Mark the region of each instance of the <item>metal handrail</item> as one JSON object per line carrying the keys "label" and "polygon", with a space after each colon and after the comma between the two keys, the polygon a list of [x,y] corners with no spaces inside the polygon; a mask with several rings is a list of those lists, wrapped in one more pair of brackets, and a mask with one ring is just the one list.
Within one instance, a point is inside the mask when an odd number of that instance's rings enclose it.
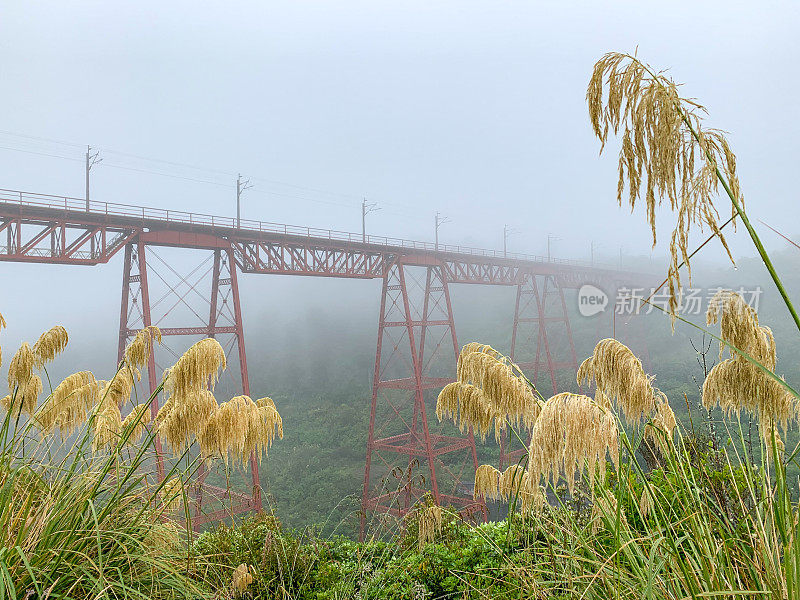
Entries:
{"label": "metal handrail", "polygon": [[[244,219],[240,220],[237,228],[237,218],[175,210],[89,200],[88,213],[95,215],[135,218],[145,221],[157,221],[202,226],[221,227],[249,232],[274,233],[311,238],[316,238],[384,246],[497,258],[553,263],[587,267],[603,267],[603,265],[574,260],[553,258],[457,245],[441,244],[383,236],[359,234],[341,231]],[[63,210],[67,212],[88,212],[86,199],[28,192],[0,188],[0,202],[8,202],[26,206]]]}

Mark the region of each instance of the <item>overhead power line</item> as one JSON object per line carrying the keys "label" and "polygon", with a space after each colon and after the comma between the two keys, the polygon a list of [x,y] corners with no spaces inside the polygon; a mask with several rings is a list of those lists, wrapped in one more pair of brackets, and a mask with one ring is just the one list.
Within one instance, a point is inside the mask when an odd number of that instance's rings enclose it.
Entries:
{"label": "overhead power line", "polygon": [[[182,162],[149,157],[137,154],[102,148],[102,154],[165,165],[178,169],[186,169],[211,175],[207,178],[139,166],[133,166],[105,160],[102,166],[116,169],[226,188],[236,187],[230,183],[212,179],[215,175],[236,178],[237,173],[220,169],[194,165]],[[342,200],[324,199],[272,190],[253,188],[252,192],[278,197],[349,208],[355,208],[361,204],[362,194],[343,193],[261,177],[251,176],[252,181],[290,188],[295,190],[334,197]],[[85,149],[85,144],[41,136],[37,136],[4,130],[0,130],[0,135],[47,144],[55,144],[72,148]],[[18,146],[0,145],[0,149],[75,162],[85,162],[85,156],[80,158],[52,152],[22,148]],[[415,212],[404,212],[405,205],[380,199],[381,205],[395,207],[401,210],[383,210],[385,214],[413,221],[418,218]]]}
{"label": "overhead power line", "polygon": [[28,139],[38,141],[42,141],[75,147],[79,148],[83,148],[84,144],[77,143],[60,140],[44,137],[35,136],[8,131],[4,130],[0,130],[0,134],[8,135],[16,137]]}
{"label": "overhead power line", "polygon": [[4,146],[0,146],[0,149],[2,149],[36,155],[41,156],[56,158],[73,161],[79,162],[83,162],[83,159],[69,157],[48,153],[29,150]]}

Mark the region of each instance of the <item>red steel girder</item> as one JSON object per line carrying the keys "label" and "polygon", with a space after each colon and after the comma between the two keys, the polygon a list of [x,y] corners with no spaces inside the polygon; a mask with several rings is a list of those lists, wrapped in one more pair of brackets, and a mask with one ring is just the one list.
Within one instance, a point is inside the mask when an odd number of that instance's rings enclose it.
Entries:
{"label": "red steel girder", "polygon": [[[511,355],[519,349],[518,330],[533,325],[538,331],[536,358],[521,363],[536,372],[547,370],[555,389],[555,370],[572,367],[575,353],[562,290],[590,283],[611,292],[622,282],[629,286],[653,284],[648,277],[582,264],[452,246],[434,247],[431,243],[356,235],[341,232],[250,221],[160,209],[93,202],[87,208],[84,200],[0,190],[0,260],[44,263],[90,265],[108,262],[121,248],[126,248],[119,341],[120,354],[131,334],[154,321],[149,293],[147,248],[161,246],[214,251],[210,319],[201,326],[161,327],[165,336],[230,336],[239,353],[242,390],[250,394],[236,273],[277,274],[383,280],[383,286],[365,471],[363,508],[401,514],[422,494],[431,491],[438,502],[474,508],[475,502],[461,490],[449,494],[439,483],[450,467],[440,458],[461,449],[471,455],[472,467],[478,466],[472,434],[464,438],[434,432],[427,419],[430,394],[452,380],[432,373],[440,348],[452,344],[454,355],[446,359],[450,368],[458,351],[448,287],[452,283],[517,286],[518,296]],[[407,458],[408,470],[419,457],[429,463],[428,487],[418,487],[409,478],[404,495],[375,493],[370,488],[371,460],[382,453]],[[200,515],[203,490],[213,497],[202,472],[197,487],[196,524],[262,506],[257,466],[252,458],[253,496],[227,496],[238,504],[209,515]],[[559,293],[563,317],[546,315],[546,294],[533,298],[533,318],[520,305],[520,290],[538,277]],[[564,327],[572,350],[571,358],[552,353],[547,327]],[[218,323],[218,302],[222,289],[228,290],[235,314],[232,323]],[[426,273],[421,318],[417,301],[410,296],[414,269],[423,269]],[[382,367],[385,361],[398,363],[406,372],[392,375]],[[148,382],[153,390],[156,384],[155,362],[148,363]],[[383,339],[385,333],[394,330],[403,332],[400,340]],[[376,419],[376,406],[387,408],[388,418]],[[399,347],[411,349],[406,358],[394,356]],[[175,292],[176,304],[186,304],[184,296]],[[223,261],[229,268],[228,278],[220,271]],[[390,496],[400,502],[398,509],[387,501]],[[128,310],[134,306],[141,312],[137,317]],[[401,433],[387,429],[399,425]],[[405,396],[406,405],[394,398]]]}
{"label": "red steel girder", "polygon": [[9,216],[0,214],[0,239],[6,243],[0,246],[0,260],[4,261],[93,265],[106,263],[138,232],[134,229],[112,226],[79,223],[69,219],[46,221],[18,216]]}
{"label": "red steel girder", "polygon": [[388,255],[384,252],[351,248],[345,248],[313,243],[281,242],[252,242],[238,241],[234,245],[242,272],[270,274],[314,275],[327,277],[376,278],[383,276]]}

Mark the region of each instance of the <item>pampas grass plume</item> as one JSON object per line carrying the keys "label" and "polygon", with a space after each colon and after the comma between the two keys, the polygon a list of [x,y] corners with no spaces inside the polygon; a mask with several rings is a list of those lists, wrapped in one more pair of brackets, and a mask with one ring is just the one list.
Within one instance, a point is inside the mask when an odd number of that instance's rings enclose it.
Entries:
{"label": "pampas grass plume", "polygon": [[8,371],[8,387],[10,394],[15,388],[24,386],[33,375],[33,370],[36,363],[35,355],[27,342],[23,342],[12,358]]}
{"label": "pampas grass plume", "polygon": [[81,371],[68,376],[55,388],[50,396],[43,404],[35,416],[37,426],[43,434],[49,434],[57,427],[61,429],[63,433],[72,434],[76,428],[86,421],[87,412],[97,404],[99,389],[98,383],[92,373],[88,371]]}
{"label": "pampas grass plume", "polygon": [[224,350],[217,340],[209,337],[199,341],[189,348],[178,360],[169,372],[169,376],[165,387],[171,392],[180,397],[188,396],[193,392],[203,389],[209,385],[212,390],[219,375],[219,371],[225,369],[227,365]]}
{"label": "pampas grass plume", "polygon": [[37,368],[41,368],[48,362],[52,361],[59,353],[63,351],[68,342],[68,334],[66,330],[63,326],[55,326],[43,333],[34,345],[32,351],[34,355],[35,364]]}
{"label": "pampas grass plume", "polygon": [[[681,285],[679,266],[684,261],[691,281],[690,252],[688,246],[693,227],[707,227],[719,239],[733,263],[733,258],[717,221],[718,213],[712,201],[719,188],[718,171],[724,175],[734,198],[744,204],[736,169],[736,159],[722,131],[702,128],[702,115],[706,109],[694,101],[680,97],[677,86],[672,80],[648,67],[635,56],[613,52],[605,55],[595,65],[586,93],[590,121],[603,151],[609,132],[617,134],[622,131],[617,196],[620,207],[626,199],[632,211],[637,203],[644,202],[654,247],[656,243],[656,212],[662,201],[666,199],[671,210],[677,213],[677,221],[670,240],[669,294],[669,311],[674,323]],[[731,203],[732,216],[736,215],[735,206]]]}
{"label": "pampas grass plume", "polygon": [[499,497],[499,480],[501,473],[492,465],[485,464],[480,466],[476,469],[473,495],[474,499],[495,500]]}
{"label": "pampas grass plume", "polygon": [[154,342],[162,343],[162,335],[159,328],[151,325],[140,330],[125,350],[124,355],[125,362],[133,369],[139,370],[146,365],[153,348]]}
{"label": "pampas grass plume", "polygon": [[591,356],[584,360],[579,367],[576,378],[579,385],[585,382],[590,385],[595,380],[597,389],[604,396],[598,399],[599,404],[613,400],[621,409],[628,423],[635,423],[655,409],[656,392],[652,386],[652,380],[644,371],[641,362],[626,345],[613,338],[606,338],[597,343]]}
{"label": "pampas grass plume", "polygon": [[130,431],[126,443],[129,444],[135,444],[143,435],[151,419],[151,414],[149,405],[145,403],[141,403],[136,405],[121,423],[121,432]]}

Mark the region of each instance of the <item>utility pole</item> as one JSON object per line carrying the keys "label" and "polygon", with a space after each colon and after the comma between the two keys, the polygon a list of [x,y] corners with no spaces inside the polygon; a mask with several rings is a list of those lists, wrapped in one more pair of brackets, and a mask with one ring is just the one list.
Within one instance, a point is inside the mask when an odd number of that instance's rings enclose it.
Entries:
{"label": "utility pole", "polygon": [[552,241],[556,241],[562,239],[550,234],[548,234],[547,241],[547,255],[548,261],[552,261],[551,248],[551,243]]}
{"label": "utility pole", "polygon": [[99,151],[92,153],[91,147],[87,145],[87,149],[85,157],[85,192],[86,212],[89,212],[90,208],[90,171],[93,166],[104,159],[99,158]]}
{"label": "utility pole", "polygon": [[591,260],[591,266],[594,266],[594,257],[595,243],[592,239],[590,246]]}
{"label": "utility pole", "polygon": [[503,236],[503,254],[504,258],[507,257],[507,241],[510,235],[517,232],[513,229],[508,227],[508,225],[504,225]]}
{"label": "utility pole", "polygon": [[375,211],[380,210],[376,202],[368,203],[365,196],[362,201],[362,242],[366,244],[366,215],[370,213]]}
{"label": "utility pole", "polygon": [[451,221],[448,217],[440,217],[440,213],[437,211],[435,215],[435,249],[438,250],[439,246],[439,230],[440,226]]}
{"label": "utility pole", "polygon": [[236,188],[236,228],[240,230],[241,212],[241,196],[244,191],[253,187],[250,183],[249,179],[242,182],[242,178],[241,174],[238,174]]}

